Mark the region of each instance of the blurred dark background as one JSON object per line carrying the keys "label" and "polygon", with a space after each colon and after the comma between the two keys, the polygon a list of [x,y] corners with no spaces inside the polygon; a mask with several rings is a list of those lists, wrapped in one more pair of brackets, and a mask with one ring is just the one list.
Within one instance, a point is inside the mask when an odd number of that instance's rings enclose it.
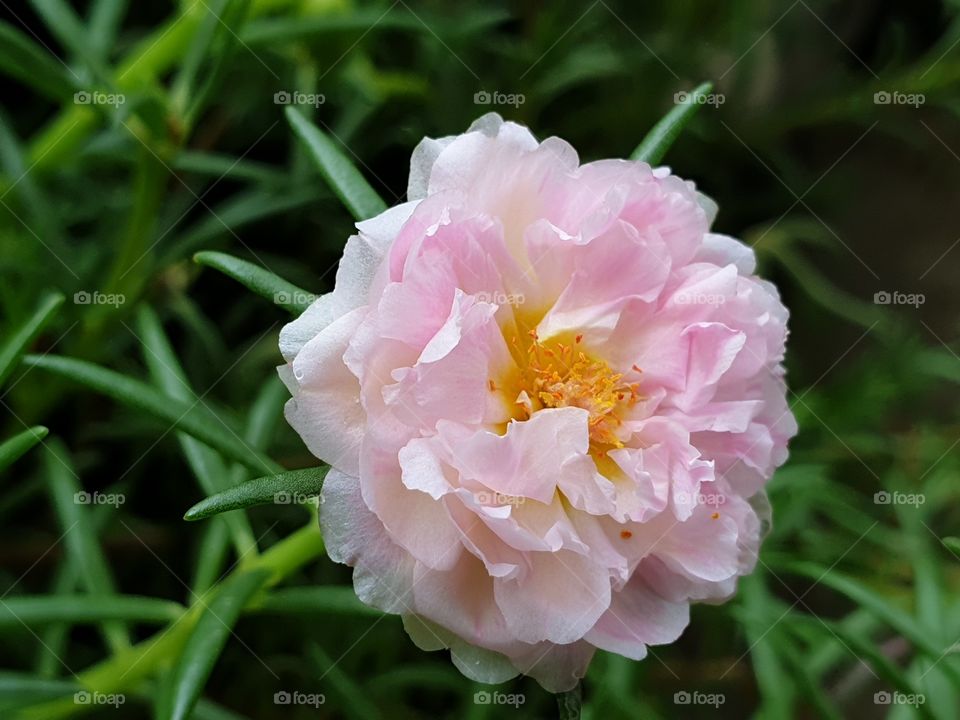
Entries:
{"label": "blurred dark background", "polygon": [[[346,2],[267,0],[128,3],[34,1],[0,5],[0,309],[5,333],[29,316],[46,290],[60,290],[68,300],[30,350],[87,360],[140,379],[149,378],[142,313],[155,313],[194,392],[215,412],[242,419],[258,396],[275,418],[284,396],[275,389],[276,339],[285,314],[221,275],[192,263],[193,252],[215,248],[251,260],[313,292],[327,291],[352,222],[289,130],[279,98],[294,102],[328,133],[390,205],[403,200],[410,153],[421,137],[456,134],[490,109],[573,144],[583,160],[626,156],[683,91],[712,80],[712,95],[672,148],[665,162],[720,204],[715,228],[754,246],[763,276],[775,282],[791,312],[790,399],[801,426],[790,461],[770,484],[775,524],[757,571],[727,607],[697,607],[684,638],[641,663],[599,656],[585,684],[585,717],[959,717],[960,665],[949,648],[960,639],[958,580],[957,388],[960,155],[960,3],[927,1],[533,2]],[[53,594],[83,590],[82,574],[59,539],[67,528],[50,497],[52,454],[67,455],[83,489],[125,494],[123,506],[92,508],[95,534],[119,592],[187,602],[203,554],[217,547],[223,571],[236,559],[212,530],[180,520],[185,509],[205,495],[168,426],[73,382],[23,365],[0,392],[3,438],[42,423],[51,436],[0,478],[0,594]],[[476,705],[471,688],[441,654],[416,651],[395,618],[341,617],[320,613],[244,618],[217,666],[207,686],[211,717],[224,708],[247,717],[548,717],[555,702],[531,681],[519,680],[502,690],[526,694],[522,708]],[[59,626],[59,631],[0,625],[3,670],[63,679],[109,654],[96,628]],[[261,548],[275,543],[302,523],[301,508],[269,506],[247,514]],[[265,430],[262,448],[288,469],[316,464],[282,420]],[[121,710],[92,708],[104,717],[145,717],[160,676],[137,686]],[[323,559],[291,578],[294,585],[348,584],[349,572]],[[294,689],[328,695],[321,709],[274,706],[274,692]],[[674,692],[723,693],[722,707],[675,704]],[[923,505],[875,502],[881,491],[922,494]],[[884,704],[875,693],[922,693],[924,704]],[[123,299],[99,306],[76,300],[84,292]],[[153,631],[136,626],[134,640]]]}

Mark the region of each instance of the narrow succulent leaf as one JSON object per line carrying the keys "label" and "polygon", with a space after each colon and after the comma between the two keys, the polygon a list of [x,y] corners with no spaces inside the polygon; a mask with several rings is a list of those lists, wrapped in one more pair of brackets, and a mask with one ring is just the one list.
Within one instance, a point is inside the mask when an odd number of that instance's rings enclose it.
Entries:
{"label": "narrow succulent leaf", "polygon": [[10,333],[7,340],[0,347],[0,388],[4,384],[16,367],[18,362],[31,343],[45,327],[64,300],[64,295],[57,293],[52,293],[45,296],[40,302],[37,308],[30,317]]}
{"label": "narrow succulent leaf", "polygon": [[88,362],[60,356],[33,356],[24,358],[26,363],[72,380],[138,410],[142,411],[192,436],[231,459],[246,465],[256,472],[277,472],[279,465],[241,440],[235,429],[230,427],[225,420],[210,412],[200,405],[167,397],[145,383]]}
{"label": "narrow succulent leaf", "polygon": [[191,521],[207,518],[221,513],[257,505],[274,503],[285,504],[299,502],[308,497],[319,495],[328,467],[318,467],[289,472],[253,479],[210,497],[196,504],[185,513],[184,518]]}
{"label": "narrow succulent leaf", "polygon": [[245,572],[231,577],[219,589],[211,601],[205,605],[171,672],[170,683],[170,699],[163,705],[169,710],[165,720],[184,720],[189,717],[202,692],[203,688],[245,605],[269,577],[269,573],[264,570],[252,572]]}
{"label": "narrow succulent leaf", "polygon": [[183,607],[174,602],[147,597],[115,595],[84,595],[63,594],[59,595],[21,596],[8,597],[0,601],[0,627],[25,625],[32,626],[58,622],[83,623],[97,623],[110,620],[123,620],[162,624],[176,620],[184,611]]}
{"label": "narrow succulent leaf", "polygon": [[221,252],[205,251],[194,254],[194,261],[198,264],[216,269],[240,283],[253,292],[271,301],[294,315],[300,315],[317,298],[313,294],[296,286],[265,269],[249,262]]}
{"label": "narrow succulent leaf", "polygon": [[684,100],[671,109],[647,134],[631,155],[631,159],[646,162],[652,165],[658,165],[667,152],[679,136],[682,131],[702,105],[702,98],[712,90],[712,83],[705,82],[686,94]]}
{"label": "narrow succulent leaf", "polygon": [[26,453],[35,445],[43,440],[48,435],[48,428],[41,426],[36,426],[16,435],[0,444],[0,471],[2,471]]}
{"label": "narrow succulent leaf", "polygon": [[364,220],[379,214],[388,208],[386,204],[364,178],[354,165],[327,134],[318,128],[293,106],[287,106],[285,115],[294,131],[306,147],[311,158],[331,188],[357,220]]}

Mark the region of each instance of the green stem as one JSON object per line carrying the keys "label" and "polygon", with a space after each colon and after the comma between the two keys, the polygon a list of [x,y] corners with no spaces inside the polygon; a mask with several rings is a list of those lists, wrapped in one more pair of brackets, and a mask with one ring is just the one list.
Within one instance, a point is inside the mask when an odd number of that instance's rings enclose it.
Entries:
{"label": "green stem", "polygon": [[[120,652],[75,676],[80,686],[88,690],[104,693],[120,693],[133,688],[141,682],[171,664],[188,638],[209,600],[221,587],[225,579],[193,604],[187,611],[163,630],[134,646]],[[262,591],[277,584],[301,567],[323,554],[324,546],[317,522],[314,516],[310,523],[278,543],[254,560],[235,570],[229,577],[265,570],[270,571],[259,593],[251,601],[245,610],[255,606]],[[90,706],[76,704],[71,697],[22,710],[21,717],[25,720],[55,720],[70,716]]]}

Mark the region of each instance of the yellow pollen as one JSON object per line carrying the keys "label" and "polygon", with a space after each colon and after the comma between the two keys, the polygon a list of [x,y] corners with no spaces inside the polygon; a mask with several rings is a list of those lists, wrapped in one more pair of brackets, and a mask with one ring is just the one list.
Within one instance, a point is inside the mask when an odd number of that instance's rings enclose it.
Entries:
{"label": "yellow pollen", "polygon": [[[520,368],[520,387],[525,393],[523,401],[518,403],[528,417],[539,408],[580,407],[590,412],[588,422],[592,451],[603,453],[610,449],[624,446],[615,432],[622,424],[622,414],[639,400],[638,383],[624,383],[622,374],[614,372],[606,362],[592,357],[582,350],[572,351],[571,345],[556,341],[542,342],[532,329],[529,333],[531,341]],[[578,346],[581,342],[582,336],[577,335],[574,341]]]}

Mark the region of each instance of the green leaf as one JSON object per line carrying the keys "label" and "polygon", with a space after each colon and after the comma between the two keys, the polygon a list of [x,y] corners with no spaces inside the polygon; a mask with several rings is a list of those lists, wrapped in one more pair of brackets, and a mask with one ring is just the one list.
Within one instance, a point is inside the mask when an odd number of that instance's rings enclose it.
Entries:
{"label": "green leaf", "polygon": [[294,285],[265,269],[246,261],[224,253],[211,251],[205,251],[194,254],[195,263],[216,269],[239,282],[253,292],[269,300],[297,316],[307,309],[317,296]]}
{"label": "green leaf", "polygon": [[227,0],[219,20],[220,29],[213,50],[210,54],[213,66],[205,69],[202,80],[188,96],[189,100],[184,117],[184,122],[187,128],[193,127],[210,103],[214,91],[222,88],[236,70],[234,59],[242,42],[239,34],[245,25],[251,9],[252,0]]}
{"label": "green leaf", "polygon": [[224,522],[212,522],[205,526],[196,554],[196,566],[190,586],[194,594],[201,596],[207,592],[220,578],[226,560],[230,537],[229,525]]}
{"label": "green leaf", "polygon": [[285,214],[295,209],[311,205],[328,190],[319,184],[309,183],[302,186],[287,189],[257,188],[238,194],[211,208],[211,212],[204,215],[202,219],[188,229],[159,257],[158,266],[166,266],[191,254],[199,248],[209,244],[226,234],[236,236],[236,231],[243,226],[271,217]]}
{"label": "green leaf", "polygon": [[54,57],[14,27],[5,22],[0,22],[0,71],[19,80],[50,98],[60,101],[69,96],[79,88],[79,80],[70,74],[66,67]]}
{"label": "green leaf", "polygon": [[[114,595],[115,587],[108,563],[97,540],[90,513],[90,495],[82,489],[72,467],[66,448],[55,439],[46,444],[46,473],[51,495],[63,533],[61,538],[83,585],[89,593],[100,596]],[[123,650],[129,645],[128,635],[122,624],[111,622],[103,625],[104,636],[114,651]]]}
{"label": "green leaf", "polygon": [[43,440],[49,432],[47,428],[42,426],[35,426],[19,434],[0,444],[0,471],[5,469],[23,455],[35,445]]}
{"label": "green leaf", "polygon": [[384,13],[379,7],[368,9],[358,9],[348,14],[331,15],[327,14],[312,17],[288,16],[269,17],[251,22],[241,35],[244,42],[251,45],[269,45],[278,46],[304,39],[316,39],[316,36],[349,33],[365,34],[375,30],[405,30],[426,32],[426,28],[411,13]]}
{"label": "green leaf", "polygon": [[287,118],[292,128],[306,147],[312,159],[333,191],[350,211],[356,220],[364,220],[378,215],[388,208],[384,202],[354,166],[327,135],[313,124],[298,109],[288,105],[285,110]]}
{"label": "green leaf", "polygon": [[750,655],[762,701],[763,716],[776,717],[791,717],[794,713],[795,684],[793,676],[787,673],[777,652],[782,636],[770,630],[778,617],[783,617],[783,613],[773,607],[773,599],[764,583],[764,574],[757,573],[742,579],[741,591],[742,603],[746,613],[744,620],[745,632],[748,642]]}
{"label": "green leaf", "polygon": [[310,658],[313,662],[317,676],[322,677],[325,684],[330,686],[340,699],[340,708],[345,716],[354,720],[377,720],[383,716],[369,697],[353,679],[322,649],[318,643],[311,641],[308,645],[308,651]]}
{"label": "green leaf", "polygon": [[72,7],[63,0],[30,0],[30,4],[46,24],[48,28],[61,44],[82,59],[92,73],[104,82],[111,79],[109,72],[92,45],[86,28]]}
{"label": "green leaf", "polygon": [[269,572],[263,570],[238,574],[225,581],[210,603],[205,606],[185,644],[171,672],[170,687],[169,712],[165,717],[169,720],[184,720],[190,716],[192,709],[199,698],[209,675],[245,605],[269,577]]}
{"label": "green leaf", "polygon": [[253,608],[254,612],[288,614],[327,614],[340,615],[383,616],[382,612],[361,602],[357,597],[352,587],[346,586],[309,586],[279,589],[272,592],[259,604]]}
{"label": "green leaf", "polygon": [[21,325],[10,333],[9,338],[0,348],[0,386],[2,386],[10,376],[22,355],[47,324],[57,309],[64,302],[64,295],[57,293],[45,295],[34,314]]}
{"label": "green leaf", "polygon": [[290,179],[283,170],[268,164],[223,154],[195,151],[185,151],[178,154],[171,166],[173,169],[211,177],[217,182],[223,179],[244,180],[269,186],[281,186]]}
{"label": "green leaf", "polygon": [[[148,306],[144,305],[138,311],[137,326],[139,335],[144,347],[144,358],[152,378],[162,392],[174,399],[195,403],[197,398],[190,386],[173,349],[164,333],[158,318]],[[205,494],[212,494],[231,486],[228,470],[220,455],[185,433],[177,432],[178,440],[184,455]],[[247,517],[242,514],[233,514],[222,519],[230,529],[238,557],[256,553],[256,539]]]}
{"label": "green leaf", "polygon": [[[778,645],[778,652],[786,657],[793,670],[793,676],[797,681],[800,690],[818,712],[818,716],[827,720],[842,720],[842,716],[832,700],[822,688],[822,684],[811,672],[807,662],[807,656],[801,653],[789,642],[781,641]],[[785,717],[783,716],[770,716],[774,717]]]}
{"label": "green leaf", "polygon": [[128,0],[94,0],[88,15],[89,41],[101,61],[106,61],[110,51],[114,46],[118,28],[127,9]]}
{"label": "green leaf", "polygon": [[256,472],[277,472],[283,469],[279,465],[241,440],[235,429],[230,427],[225,421],[200,405],[168,397],[142,382],[88,362],[55,355],[41,356],[31,355],[23,359],[28,365],[41,368],[72,380],[136,409],[147,413],[194,437],[229,458],[245,465]]}
{"label": "green leaf", "polygon": [[705,82],[688,94],[683,102],[678,104],[665,115],[647,134],[631,155],[631,159],[646,162],[657,166],[682,131],[703,104],[697,100],[709,93],[713,86],[711,82]]}
{"label": "green leaf", "polygon": [[[41,238],[52,256],[58,259],[55,275],[44,275],[52,278],[62,274],[61,270],[72,272],[70,268],[73,263],[72,255],[65,242],[61,227],[59,213],[52,209],[58,207],[46,191],[31,173],[32,167],[26,165],[24,153],[13,124],[4,112],[0,109],[0,165],[6,177],[0,181],[0,200],[14,191],[27,215],[23,222],[33,228],[37,236]],[[9,206],[13,198],[3,204]],[[7,212],[15,212],[8,207]]]}
{"label": "green leaf", "polygon": [[205,60],[210,54],[211,46],[223,26],[221,16],[230,0],[209,0],[209,2],[204,2],[201,9],[202,19],[189,45],[183,53],[183,58],[178,74],[172,83],[170,94],[174,102],[183,108],[194,93],[198,75]]}
{"label": "green leaf", "polygon": [[941,540],[945,546],[955,554],[960,554],[960,538],[956,537],[945,537]]}
{"label": "green leaf", "polygon": [[0,671],[0,712],[9,712],[15,709],[38,703],[68,696],[80,690],[80,686],[72,681],[55,680],[14,672]]}
{"label": "green leaf", "polygon": [[176,621],[185,610],[182,606],[174,602],[147,597],[115,595],[76,595],[62,594],[39,596],[15,596],[0,600],[0,627],[25,625],[31,626],[63,621],[73,623],[96,623],[108,620],[125,620],[160,624]]}
{"label": "green leaf", "polygon": [[285,504],[300,502],[302,498],[319,495],[329,467],[316,467],[253,479],[207,498],[191,507],[184,515],[184,519],[191,521],[203,519],[221,513],[257,505],[276,503]]}
{"label": "green leaf", "polygon": [[[825,571],[817,564],[802,562],[787,562],[782,566],[787,571],[813,578],[818,583],[831,588],[844,595],[857,604],[877,616],[910,641],[919,649],[929,654],[936,660],[942,657],[946,649],[938,642],[938,638],[928,635],[912,616],[890,603],[887,599],[853,579],[833,570]],[[945,659],[943,665],[959,683],[960,675]]]}
{"label": "green leaf", "polygon": [[[888,658],[886,654],[869,639],[869,634],[858,632],[845,628],[841,623],[800,613],[792,613],[785,625],[797,634],[796,627],[807,627],[816,637],[816,647],[823,647],[833,643],[837,648],[838,655],[845,660],[849,659],[853,652],[861,661],[869,661],[870,665],[880,678],[904,694],[913,694],[917,692],[916,687],[911,684],[904,671]],[[923,717],[932,717],[928,707],[922,704],[918,709]],[[807,667],[811,667],[810,654],[801,659]]]}

